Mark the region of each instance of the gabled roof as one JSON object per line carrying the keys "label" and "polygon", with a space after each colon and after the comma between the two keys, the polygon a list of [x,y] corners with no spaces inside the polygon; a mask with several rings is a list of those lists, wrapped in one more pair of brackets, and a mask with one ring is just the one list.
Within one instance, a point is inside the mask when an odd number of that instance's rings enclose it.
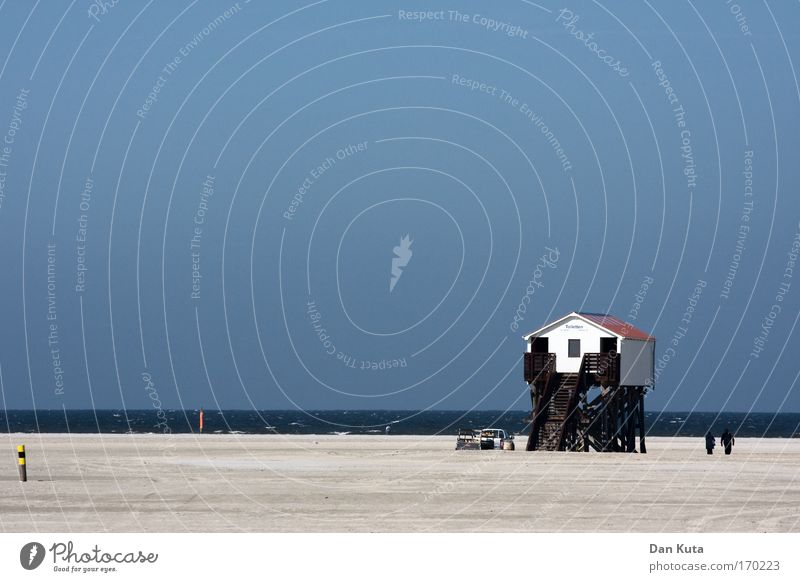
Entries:
{"label": "gabled roof", "polygon": [[587,322],[603,329],[616,336],[627,339],[655,341],[655,338],[642,330],[612,315],[607,314],[580,312],[573,312],[555,321],[551,322],[539,329],[524,336],[524,339],[529,340],[531,337],[540,335],[543,332],[555,327],[563,321],[571,317],[577,317]]}

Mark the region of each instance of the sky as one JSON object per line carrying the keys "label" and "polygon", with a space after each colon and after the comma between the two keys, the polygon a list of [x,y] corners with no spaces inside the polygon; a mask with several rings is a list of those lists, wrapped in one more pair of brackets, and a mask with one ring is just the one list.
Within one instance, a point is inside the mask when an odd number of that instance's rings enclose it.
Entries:
{"label": "sky", "polygon": [[574,310],[613,314],[656,336],[656,383],[646,398],[648,410],[798,412],[800,287],[799,109],[800,7],[796,3],[655,1],[643,2],[406,2],[325,0],[314,2],[7,2],[0,3],[0,382],[4,408],[151,408],[296,409],[526,409],[530,404],[522,373],[523,335]]}

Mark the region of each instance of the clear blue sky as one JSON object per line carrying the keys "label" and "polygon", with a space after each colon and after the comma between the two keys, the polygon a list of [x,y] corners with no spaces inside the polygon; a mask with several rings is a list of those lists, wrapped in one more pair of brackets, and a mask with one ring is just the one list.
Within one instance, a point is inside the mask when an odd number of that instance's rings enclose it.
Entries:
{"label": "clear blue sky", "polygon": [[155,392],[165,408],[528,408],[521,366],[522,334],[572,310],[610,312],[656,335],[659,379],[647,402],[650,409],[800,411],[797,361],[800,272],[790,258],[800,230],[799,6],[795,3],[723,2],[495,2],[187,2],[50,3],[9,0],[0,3],[0,354],[5,408],[146,408]]}

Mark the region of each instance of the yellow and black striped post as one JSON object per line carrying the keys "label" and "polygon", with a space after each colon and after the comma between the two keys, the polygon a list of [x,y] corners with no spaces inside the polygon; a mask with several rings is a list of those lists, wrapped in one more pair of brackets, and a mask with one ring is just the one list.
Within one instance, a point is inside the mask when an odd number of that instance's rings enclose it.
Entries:
{"label": "yellow and black striped post", "polygon": [[18,457],[19,477],[21,482],[27,482],[26,454],[24,445],[20,445],[17,447]]}

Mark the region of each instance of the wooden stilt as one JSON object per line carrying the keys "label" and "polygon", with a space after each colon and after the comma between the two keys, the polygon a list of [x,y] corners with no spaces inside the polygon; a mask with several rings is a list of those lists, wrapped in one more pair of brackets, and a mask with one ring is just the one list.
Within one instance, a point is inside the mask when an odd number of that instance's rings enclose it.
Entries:
{"label": "wooden stilt", "polygon": [[639,394],[638,403],[639,428],[640,432],[640,453],[646,453],[645,432],[644,399],[644,390],[641,386],[638,389]]}
{"label": "wooden stilt", "polygon": [[537,392],[535,388],[535,384],[529,384],[531,403],[531,417],[529,427],[529,435],[526,446],[526,451],[531,451],[535,450],[535,414],[537,410]]}
{"label": "wooden stilt", "polygon": [[610,420],[611,420],[609,429],[610,431],[610,450],[616,452],[619,450],[617,438],[618,440],[619,427],[618,423],[619,419],[619,409],[618,411],[619,403],[618,394],[615,389],[612,393],[610,407]]}
{"label": "wooden stilt", "polygon": [[[638,386],[620,385],[620,359],[618,354],[604,353],[585,353],[578,373],[555,372],[555,354],[527,352],[525,356],[525,378],[531,388],[532,417],[526,450],[576,451],[593,449],[598,451],[635,452],[637,448],[637,427],[641,452],[646,452],[644,414],[644,387]],[[599,385],[601,392],[590,399],[588,392]]]}
{"label": "wooden stilt", "polygon": [[628,388],[628,408],[627,412],[628,416],[627,447],[627,452],[635,452],[636,448],[635,435],[636,425],[638,418],[638,399],[635,389]]}

